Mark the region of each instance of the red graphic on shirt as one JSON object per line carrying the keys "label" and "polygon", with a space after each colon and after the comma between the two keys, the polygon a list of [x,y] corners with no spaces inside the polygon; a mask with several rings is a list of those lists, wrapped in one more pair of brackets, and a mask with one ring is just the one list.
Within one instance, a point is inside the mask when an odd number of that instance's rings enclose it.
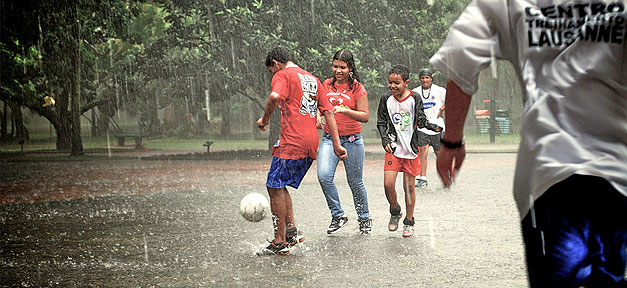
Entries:
{"label": "red graphic on shirt", "polygon": [[339,98],[331,97],[330,96],[329,101],[332,104],[330,105],[336,106],[341,105],[343,103],[343,99]]}

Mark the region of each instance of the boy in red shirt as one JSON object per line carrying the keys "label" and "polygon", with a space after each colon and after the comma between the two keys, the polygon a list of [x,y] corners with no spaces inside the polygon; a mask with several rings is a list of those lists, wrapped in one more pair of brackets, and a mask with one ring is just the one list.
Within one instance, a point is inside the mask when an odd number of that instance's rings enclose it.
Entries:
{"label": "boy in red shirt", "polygon": [[266,57],[265,65],[273,75],[271,86],[271,93],[266,104],[263,117],[257,120],[257,126],[264,132],[272,114],[278,104],[281,111],[281,134],[272,151],[273,158],[266,184],[270,198],[274,229],[274,240],[258,254],[273,255],[282,255],[289,254],[289,247],[297,244],[303,240],[295,225],[291,197],[285,186],[290,186],[297,189],[316,156],[319,141],[316,123],[316,116],[318,108],[324,114],[334,143],[334,151],[339,158],[344,160],[347,156],[346,149],[341,146],[332,107],[328,101],[320,101],[325,94],[319,80],[310,73],[293,63],[290,53],[284,48],[278,47],[271,50]]}

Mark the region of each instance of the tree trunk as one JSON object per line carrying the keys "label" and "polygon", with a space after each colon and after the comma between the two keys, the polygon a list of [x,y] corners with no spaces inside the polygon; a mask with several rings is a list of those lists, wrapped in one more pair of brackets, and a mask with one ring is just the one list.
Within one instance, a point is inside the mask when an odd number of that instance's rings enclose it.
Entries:
{"label": "tree trunk", "polygon": [[77,22],[73,25],[74,31],[74,35],[76,35],[76,46],[74,50],[73,61],[73,72],[71,83],[72,83],[71,108],[71,156],[84,155],[81,136],[80,109],[80,79],[81,75],[80,70],[81,61],[80,44],[80,22],[78,22],[78,8],[75,8]]}
{"label": "tree trunk", "polygon": [[231,110],[229,106],[230,101],[226,100],[225,99],[222,103],[223,108],[221,112],[222,117],[221,128],[221,136],[225,137],[229,138],[228,137],[232,136],[230,122],[231,124]]}
{"label": "tree trunk", "polygon": [[98,130],[97,120],[96,113],[94,108],[92,108],[91,111],[91,127],[90,132],[92,137],[96,137],[99,135]]}
{"label": "tree trunk", "polygon": [[23,121],[23,114],[21,109],[19,105],[14,104],[11,108],[13,118],[15,127],[15,137],[16,139],[25,140],[29,140],[29,134],[27,129]]}
{"label": "tree trunk", "polygon": [[[114,116],[116,112],[114,107],[111,102],[107,102],[107,103],[97,106],[98,113],[96,119],[97,120],[93,123],[97,123],[97,136],[102,136],[106,135],[110,125],[112,117]],[[92,112],[96,109],[92,108]]]}
{"label": "tree trunk", "polygon": [[160,107],[159,100],[159,94],[158,89],[154,89],[154,109],[149,109],[150,113],[149,118],[149,133],[155,135],[165,135],[165,132],[162,125],[162,122],[159,116],[159,111]]}
{"label": "tree trunk", "polygon": [[3,102],[3,110],[0,115],[0,139],[8,139],[7,122],[8,104],[7,106],[6,102]]}
{"label": "tree trunk", "polygon": [[57,136],[56,149],[62,152],[66,152],[71,150],[71,122],[68,113],[59,113],[59,120],[57,123],[53,122],[52,123],[55,129]]}

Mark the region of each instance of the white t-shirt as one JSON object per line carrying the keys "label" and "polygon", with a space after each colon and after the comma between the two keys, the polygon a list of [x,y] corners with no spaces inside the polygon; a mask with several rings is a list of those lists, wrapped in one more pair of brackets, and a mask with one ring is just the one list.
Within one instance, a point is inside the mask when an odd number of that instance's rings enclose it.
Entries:
{"label": "white t-shirt", "polygon": [[514,182],[514,195],[522,218],[527,214],[532,203],[550,187],[574,174],[590,175],[602,177],[621,193],[627,197],[627,35],[625,0],[568,1],[532,0],[474,0],[465,10],[451,28],[444,44],[429,62],[459,85],[464,92],[472,95],[477,89],[477,79],[480,71],[488,66],[494,58],[510,60],[524,88],[523,126]]}
{"label": "white t-shirt", "polygon": [[[438,125],[444,129],[444,122],[442,118],[438,118],[438,113],[441,108],[445,102],[446,93],[446,89],[432,83],[430,89],[423,89],[422,85],[413,89],[416,94],[416,97],[422,97],[423,105],[425,114],[429,122]],[[428,135],[436,135],[440,133],[424,128],[419,128],[418,130]]]}
{"label": "white t-shirt", "polygon": [[390,96],[387,100],[386,105],[390,117],[395,129],[397,135],[396,142],[397,147],[395,148],[394,155],[399,158],[409,159],[413,159],[417,157],[417,155],[411,148],[411,139],[415,129],[413,124],[415,115],[414,114],[415,100],[411,94],[403,100],[399,102],[394,96]]}

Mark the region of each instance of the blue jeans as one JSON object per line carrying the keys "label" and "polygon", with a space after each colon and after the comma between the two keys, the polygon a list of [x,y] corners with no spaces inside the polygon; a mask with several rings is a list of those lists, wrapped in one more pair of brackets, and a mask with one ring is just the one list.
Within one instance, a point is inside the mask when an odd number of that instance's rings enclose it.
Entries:
{"label": "blue jeans", "polygon": [[[369,213],[367,195],[363,179],[363,165],[365,152],[364,149],[363,136],[359,133],[340,137],[341,144],[347,151],[348,157],[343,160],[348,183],[352,192],[354,203],[359,219],[370,219]],[[332,216],[340,216],[344,215],[344,211],[341,206],[337,188],[334,182],[335,171],[340,160],[334,153],[332,137],[328,134],[325,134],[320,144],[317,156],[317,170],[318,180],[325,195],[326,201]]]}
{"label": "blue jeans", "polygon": [[535,201],[533,210],[522,221],[522,229],[525,246],[530,287],[627,287],[627,282],[624,278],[627,259],[626,255],[627,235],[627,198],[614,189],[605,179],[592,176],[574,175],[554,185]]}

